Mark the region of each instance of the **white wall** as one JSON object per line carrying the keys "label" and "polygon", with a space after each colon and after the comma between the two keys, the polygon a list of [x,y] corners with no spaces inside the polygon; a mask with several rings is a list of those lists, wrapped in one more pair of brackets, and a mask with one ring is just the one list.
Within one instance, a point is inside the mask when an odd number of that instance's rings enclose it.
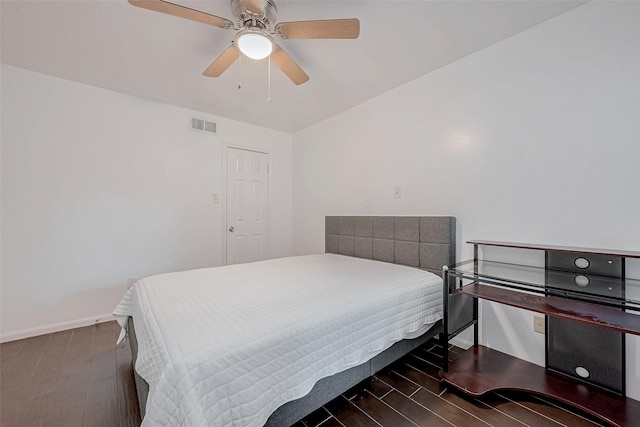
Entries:
{"label": "white wall", "polygon": [[[323,217],[328,214],[420,215],[456,215],[462,258],[471,257],[471,248],[462,242],[479,239],[640,250],[640,24],[640,2],[592,2],[438,70],[335,117],[293,135],[294,253],[323,252]],[[482,340],[493,347],[538,363],[544,362],[543,336],[533,334],[530,313],[484,304],[483,309]],[[640,339],[628,336],[628,394],[640,399]],[[402,199],[393,200],[393,186],[402,186]]]}
{"label": "white wall", "polygon": [[[212,204],[212,193],[223,193],[223,148],[225,144],[256,148],[270,152],[273,220],[272,257],[291,255],[291,134],[267,129],[145,100],[28,71],[2,64],[2,210],[1,337],[3,341],[93,321],[110,313],[126,288],[128,278],[138,278],[155,273],[221,265],[223,261],[222,204]],[[188,125],[191,114],[218,122],[219,137],[190,131]]]}

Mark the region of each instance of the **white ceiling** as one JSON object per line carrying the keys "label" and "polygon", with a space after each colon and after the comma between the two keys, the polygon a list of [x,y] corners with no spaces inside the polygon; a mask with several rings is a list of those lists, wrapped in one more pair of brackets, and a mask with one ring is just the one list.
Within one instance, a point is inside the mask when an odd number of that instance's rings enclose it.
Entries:
{"label": "white ceiling", "polygon": [[[339,113],[376,96],[580,5],[584,1],[456,1],[372,1],[276,0],[279,21],[359,17],[361,24],[361,36],[355,40],[282,40],[280,44],[310,76],[310,81],[297,87],[273,65],[271,72],[271,102],[267,102],[268,94],[268,61],[254,61],[247,59],[233,65],[219,78],[204,77],[200,73],[228,46],[235,32],[131,6],[126,0],[97,1],[93,0],[57,1],[1,0],[1,62],[95,86],[283,131],[294,132]],[[174,2],[233,20],[228,1],[216,0],[182,1]]]}

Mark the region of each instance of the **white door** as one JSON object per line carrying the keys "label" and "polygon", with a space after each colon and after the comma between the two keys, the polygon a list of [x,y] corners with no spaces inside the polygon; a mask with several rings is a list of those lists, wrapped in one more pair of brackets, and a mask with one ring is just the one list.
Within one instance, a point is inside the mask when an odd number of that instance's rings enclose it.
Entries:
{"label": "white door", "polygon": [[227,160],[226,243],[227,264],[243,263],[267,259],[269,255],[270,242],[269,237],[269,169],[268,154],[258,152],[233,148],[227,148]]}

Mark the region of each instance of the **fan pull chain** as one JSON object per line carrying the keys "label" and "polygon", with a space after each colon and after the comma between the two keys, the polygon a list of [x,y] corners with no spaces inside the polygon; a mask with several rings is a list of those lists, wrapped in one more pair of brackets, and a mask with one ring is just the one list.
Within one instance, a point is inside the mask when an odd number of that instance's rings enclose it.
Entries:
{"label": "fan pull chain", "polygon": [[239,88],[239,91],[242,87],[241,78],[242,80],[242,54],[240,54],[238,59],[239,69],[238,90]]}
{"label": "fan pull chain", "polygon": [[271,96],[271,55],[269,55],[268,60],[268,95],[267,102],[269,103],[272,101]]}

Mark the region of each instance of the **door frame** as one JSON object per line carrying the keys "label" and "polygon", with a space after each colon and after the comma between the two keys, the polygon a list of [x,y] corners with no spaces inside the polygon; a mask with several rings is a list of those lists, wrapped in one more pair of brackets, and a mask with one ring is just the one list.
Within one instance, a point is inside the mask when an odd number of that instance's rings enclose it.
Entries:
{"label": "door frame", "polygon": [[222,265],[227,265],[227,240],[228,236],[227,229],[227,190],[228,170],[227,163],[228,157],[227,153],[229,148],[234,149],[259,153],[267,155],[268,169],[268,177],[269,181],[267,190],[268,204],[268,211],[269,219],[268,223],[269,243],[267,249],[267,258],[270,258],[273,251],[273,246],[272,195],[272,179],[271,156],[269,150],[263,149],[231,143],[223,143],[221,156],[222,160],[222,183],[221,206],[222,240]]}

